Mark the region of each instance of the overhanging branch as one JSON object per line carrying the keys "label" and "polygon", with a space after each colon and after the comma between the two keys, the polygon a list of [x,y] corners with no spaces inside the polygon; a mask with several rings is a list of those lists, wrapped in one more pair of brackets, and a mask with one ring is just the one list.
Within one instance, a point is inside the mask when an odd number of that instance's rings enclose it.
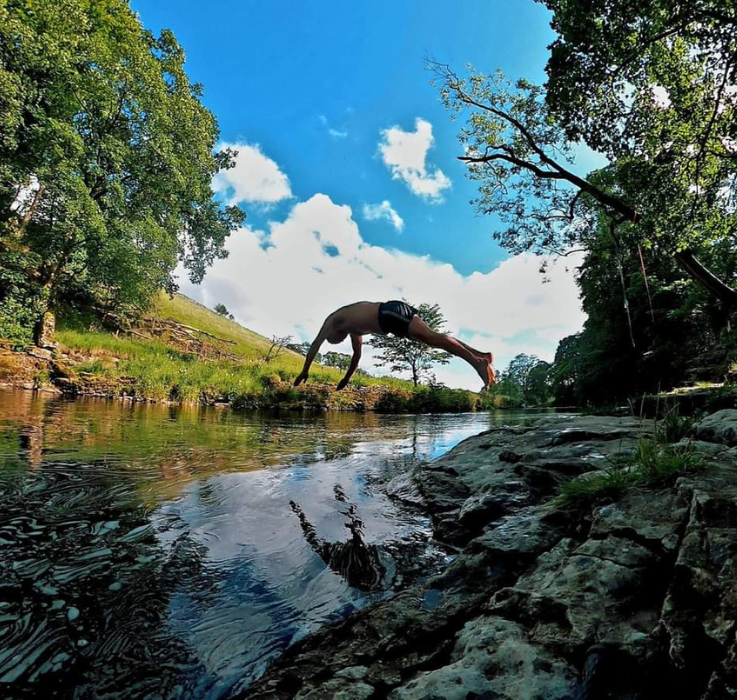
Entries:
{"label": "overhanging branch", "polygon": [[[515,154],[513,148],[506,144],[497,144],[490,147],[495,150],[504,152],[488,153],[488,147],[484,155],[466,156],[459,156],[458,159],[469,164],[501,161],[525,169],[541,179],[566,181],[580,190],[571,202],[570,215],[573,216],[573,208],[581,193],[587,194],[605,207],[614,225],[626,222],[637,223],[641,218],[641,214],[634,208],[619,198],[606,192],[587,180],[575,174],[546,154],[525,125],[512,115],[499,108],[477,101],[462,89],[460,79],[445,65],[441,71],[444,75],[447,87],[454,92],[459,101],[495,115],[514,128],[524,139],[533,153],[539,158],[541,164],[522,158]],[[693,278],[719,299],[731,307],[737,307],[737,291],[723,282],[700,263],[691,250],[677,252],[675,258],[678,264]]]}

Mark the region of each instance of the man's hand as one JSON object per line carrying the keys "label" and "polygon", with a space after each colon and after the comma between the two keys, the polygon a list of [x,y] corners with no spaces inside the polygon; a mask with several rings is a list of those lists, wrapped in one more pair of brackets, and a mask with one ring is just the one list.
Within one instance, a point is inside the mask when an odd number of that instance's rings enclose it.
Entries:
{"label": "man's hand", "polygon": [[351,334],[351,339],[353,350],[353,354],[350,365],[344,377],[337,386],[337,390],[339,391],[346,387],[357,367],[361,356],[362,336],[355,334]]}
{"label": "man's hand", "polygon": [[306,381],[308,377],[308,373],[304,371],[302,371],[296,378],[294,381],[294,385],[295,387]]}

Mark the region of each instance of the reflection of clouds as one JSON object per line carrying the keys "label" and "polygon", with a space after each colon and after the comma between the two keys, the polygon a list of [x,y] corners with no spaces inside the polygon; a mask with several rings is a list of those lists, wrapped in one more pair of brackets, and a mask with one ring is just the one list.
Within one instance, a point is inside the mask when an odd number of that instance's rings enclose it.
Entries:
{"label": "reflection of clouds", "polygon": [[[208,561],[222,573],[222,583],[217,595],[203,606],[194,593],[180,590],[170,616],[173,629],[194,649],[209,671],[219,676],[225,684],[254,677],[280,649],[329,620],[341,616],[376,596],[349,587],[339,575],[331,571],[306,541],[298,517],[290,510],[289,501],[296,500],[321,539],[330,542],[348,541],[350,533],[346,526],[346,503],[335,499],[335,488],[339,483],[347,500],[358,505],[357,515],[364,522],[366,543],[382,546],[417,540],[419,533],[430,534],[427,520],[404,510],[380,491],[370,489],[371,480],[412,459],[431,458],[440,442],[447,446],[490,426],[488,414],[439,416],[382,416],[374,429],[352,431],[354,439],[346,457],[273,469],[221,475],[190,484],[180,498],[161,506],[156,517],[182,521],[194,539],[208,548]],[[160,535],[163,542],[174,536],[165,532]]]}
{"label": "reflection of clouds", "polygon": [[[426,416],[390,416],[373,414],[261,415],[89,401],[57,402],[22,393],[21,398],[0,394],[0,425],[9,431],[7,466],[26,468],[25,453],[17,450],[30,429],[37,431],[45,468],[75,464],[75,471],[87,466],[103,478],[101,491],[112,494],[123,484],[154,512],[151,518],[160,544],[173,555],[192,561],[176,542],[183,538],[198,551],[197,570],[167,586],[169,632],[188,646],[204,668],[187,671],[187,683],[196,683],[196,697],[219,697],[265,666],[284,646],[327,621],[337,619],[376,596],[352,589],[310,548],[288,501],[297,500],[320,537],[328,542],[345,542],[350,537],[344,513],[347,504],[335,500],[335,485],[339,484],[365,524],[366,543],[379,546],[389,573],[414,556],[413,565],[426,560],[427,520],[399,507],[373,485],[491,425],[489,414]],[[146,580],[136,579],[147,593]]]}

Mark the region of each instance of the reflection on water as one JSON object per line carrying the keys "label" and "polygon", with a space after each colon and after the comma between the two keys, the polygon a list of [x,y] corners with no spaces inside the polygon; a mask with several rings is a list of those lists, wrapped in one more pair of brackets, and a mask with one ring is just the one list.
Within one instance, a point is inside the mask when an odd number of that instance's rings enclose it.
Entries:
{"label": "reflection on water", "polygon": [[432,543],[427,519],[384,496],[379,484],[419,460],[435,457],[465,437],[480,432],[498,419],[487,414],[416,416],[383,416],[371,414],[240,414],[212,409],[191,409],[87,400],[71,402],[20,392],[0,392],[0,693],[3,697],[220,698],[246,686],[287,645],[319,626],[407,583],[443,560],[443,553]]}

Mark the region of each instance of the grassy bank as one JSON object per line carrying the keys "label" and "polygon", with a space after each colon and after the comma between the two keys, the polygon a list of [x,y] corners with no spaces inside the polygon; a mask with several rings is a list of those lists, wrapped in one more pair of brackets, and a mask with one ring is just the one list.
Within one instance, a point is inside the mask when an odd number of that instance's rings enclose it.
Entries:
{"label": "grassy bank", "polygon": [[[411,382],[385,377],[355,376],[347,389],[337,393],[334,388],[343,376],[344,371],[314,364],[308,384],[295,389],[291,383],[302,367],[304,357],[285,348],[275,359],[266,360],[271,341],[181,295],[162,296],[147,317],[147,321],[124,332],[90,328],[90,324],[61,318],[56,335],[58,349],[47,364],[38,363],[33,379],[36,386],[52,385],[68,393],[92,393],[110,396],[127,396],[142,400],[171,401],[206,404],[227,403],[236,408],[259,408],[277,406],[347,410],[375,410],[393,412],[467,411],[480,407],[480,397],[472,392],[412,386]],[[18,373],[11,360],[5,358],[5,378]],[[174,324],[185,331],[170,332]]]}

